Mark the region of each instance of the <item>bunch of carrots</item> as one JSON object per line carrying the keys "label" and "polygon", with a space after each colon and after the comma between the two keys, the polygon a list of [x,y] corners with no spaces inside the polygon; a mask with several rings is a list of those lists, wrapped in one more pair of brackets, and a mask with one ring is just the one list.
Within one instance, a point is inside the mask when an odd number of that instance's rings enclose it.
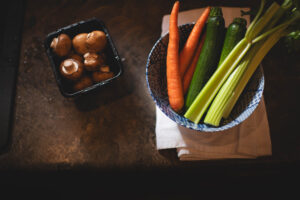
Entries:
{"label": "bunch of carrots", "polygon": [[187,91],[195,70],[200,53],[204,42],[205,36],[203,32],[204,27],[209,15],[210,11],[210,6],[206,7],[203,13],[199,18],[195,24],[183,48],[179,54],[179,36],[178,25],[179,1],[176,1],[173,7],[170,15],[169,26],[169,41],[167,53],[167,58],[166,62],[167,68],[167,85],[169,101],[171,107],[174,111],[179,112],[183,109],[184,105],[184,96]]}

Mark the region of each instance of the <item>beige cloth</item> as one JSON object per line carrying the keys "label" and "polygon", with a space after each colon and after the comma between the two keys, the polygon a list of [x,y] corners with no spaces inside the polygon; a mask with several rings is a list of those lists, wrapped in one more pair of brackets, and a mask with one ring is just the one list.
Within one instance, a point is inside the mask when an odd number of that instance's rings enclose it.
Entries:
{"label": "beige cloth", "polygon": [[[264,100],[263,98],[262,100],[251,116],[239,125],[230,129],[221,132],[205,133],[188,129],[177,124],[168,118],[165,114],[161,112],[159,108],[156,108],[156,144],[158,150],[163,149],[177,148],[178,156],[180,160],[203,160],[214,159],[237,158],[255,158],[259,156],[267,156],[272,154],[269,126],[268,123]],[[195,22],[201,14],[204,8],[181,12],[180,12],[178,17],[179,25],[187,23]],[[231,23],[234,17],[240,16],[240,9],[247,10],[246,8],[235,8],[223,7],[222,9],[226,27],[230,23]],[[163,17],[162,28],[162,35],[168,31],[169,14]]]}

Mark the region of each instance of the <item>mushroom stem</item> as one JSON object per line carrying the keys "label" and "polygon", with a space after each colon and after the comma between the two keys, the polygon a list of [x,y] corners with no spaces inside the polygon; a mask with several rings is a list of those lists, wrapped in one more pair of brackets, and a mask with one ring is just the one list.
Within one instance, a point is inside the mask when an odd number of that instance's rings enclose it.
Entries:
{"label": "mushroom stem", "polygon": [[92,35],[94,33],[88,33],[87,35],[87,39],[89,39]]}
{"label": "mushroom stem", "polygon": [[77,71],[78,70],[78,66],[77,62],[75,62],[72,60],[66,60],[63,65],[63,68],[62,68],[64,72],[64,73],[69,74],[71,74]]}

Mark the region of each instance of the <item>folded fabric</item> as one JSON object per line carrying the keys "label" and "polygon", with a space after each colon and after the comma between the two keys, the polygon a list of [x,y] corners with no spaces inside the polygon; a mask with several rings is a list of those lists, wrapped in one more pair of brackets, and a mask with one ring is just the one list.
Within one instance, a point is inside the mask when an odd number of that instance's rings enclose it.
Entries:
{"label": "folded fabric", "polygon": [[[239,125],[228,130],[216,132],[201,132],[189,129],[179,125],[170,119],[157,107],[156,110],[156,145],[158,150],[176,148],[180,160],[199,160],[233,158],[255,158],[259,156],[264,156],[271,155],[272,152],[269,128],[265,106],[264,99],[262,98],[261,102],[251,116]],[[203,9],[196,9],[179,13],[179,25],[187,23],[195,22],[202,13]],[[240,16],[240,10],[247,10],[247,8],[240,8],[222,7],[223,15],[225,19],[226,25],[233,20],[234,17]],[[168,31],[168,25],[169,15],[163,16],[162,29],[162,35]]]}
{"label": "folded fabric", "polygon": [[179,125],[170,119],[158,108],[156,108],[156,145],[158,150],[163,149],[177,148],[178,157],[182,160],[200,160],[213,159],[236,158],[255,158],[259,156],[266,156],[272,154],[270,135],[264,100],[263,99],[252,115],[239,125],[228,130],[217,132],[202,132],[189,129]]}

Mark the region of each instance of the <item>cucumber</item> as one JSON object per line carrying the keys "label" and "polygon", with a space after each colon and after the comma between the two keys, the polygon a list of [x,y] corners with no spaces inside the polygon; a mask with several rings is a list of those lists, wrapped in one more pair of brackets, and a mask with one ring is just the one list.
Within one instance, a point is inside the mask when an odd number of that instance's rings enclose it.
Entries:
{"label": "cucumber", "polygon": [[247,21],[243,18],[234,18],[233,22],[228,26],[226,33],[222,50],[218,66],[220,66],[220,65],[231,51],[238,42],[245,36]]}
{"label": "cucumber", "polygon": [[188,109],[196,97],[217,67],[219,61],[224,39],[225,31],[225,25],[222,10],[220,7],[212,7],[209,16],[207,20],[206,29],[206,37],[198,60],[197,65],[190,84],[187,94],[185,98],[185,109]]}

